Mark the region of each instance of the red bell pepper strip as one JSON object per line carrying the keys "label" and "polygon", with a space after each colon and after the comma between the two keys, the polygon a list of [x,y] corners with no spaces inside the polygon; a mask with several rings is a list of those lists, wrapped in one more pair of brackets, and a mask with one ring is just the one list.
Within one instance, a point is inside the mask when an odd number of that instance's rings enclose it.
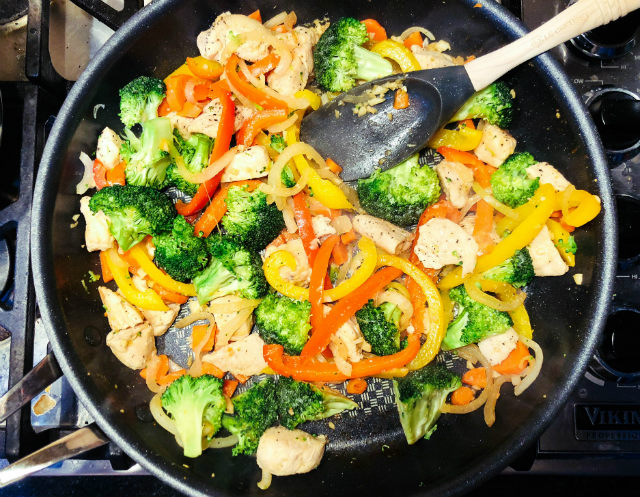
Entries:
{"label": "red bell pepper strip", "polygon": [[233,54],[229,59],[225,67],[225,73],[230,84],[241,94],[253,102],[259,105],[264,109],[288,109],[288,105],[283,101],[271,96],[242,79],[237,71],[238,67],[239,59],[237,55]]}
{"label": "red bell pepper strip", "polygon": [[106,174],[107,170],[103,163],[99,159],[95,159],[93,163],[93,178],[96,185],[97,191],[109,185],[108,184],[106,178]]}
{"label": "red bell pepper strip", "polygon": [[294,218],[298,227],[298,231],[311,268],[313,266],[317,253],[318,249],[315,242],[316,238],[312,223],[312,217],[309,209],[306,203],[306,197],[304,193],[301,192],[293,196]]}
{"label": "red bell pepper strip", "polygon": [[287,111],[283,109],[267,109],[265,110],[256,112],[247,120],[236,135],[237,143],[248,147],[252,145],[255,138],[264,128],[283,122],[287,119]]}
{"label": "red bell pepper strip", "polygon": [[329,343],[333,334],[344,324],[380,290],[389,283],[400,276],[402,274],[400,270],[390,267],[385,267],[375,273],[370,277],[358,288],[348,295],[338,301],[326,317],[324,322],[327,323],[320,329],[316,330],[305,345],[301,353],[302,358],[310,359],[314,357],[325,349]]}
{"label": "red bell pepper strip", "polygon": [[324,321],[323,298],[324,283],[332,250],[339,240],[338,235],[333,235],[326,239],[320,248],[314,262],[310,279],[309,292],[309,298],[311,305],[311,327],[314,332],[321,329]]}

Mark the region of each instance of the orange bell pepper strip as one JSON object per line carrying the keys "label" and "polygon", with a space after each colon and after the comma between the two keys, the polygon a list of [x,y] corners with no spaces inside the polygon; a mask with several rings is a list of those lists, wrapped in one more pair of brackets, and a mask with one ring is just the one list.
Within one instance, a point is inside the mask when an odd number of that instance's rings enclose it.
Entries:
{"label": "orange bell pepper strip", "polygon": [[[156,372],[156,376],[154,379],[158,379],[163,376],[164,376],[168,373],[169,365],[169,360],[168,355],[162,354],[157,356],[158,362],[158,366]],[[143,368],[140,372],[140,376],[146,379],[148,371],[147,368]]]}
{"label": "orange bell pepper strip", "polygon": [[170,302],[179,304],[183,304],[188,301],[188,297],[184,295],[178,293],[172,292],[166,289],[160,285],[155,283],[147,277],[148,281],[148,285],[166,302]]}
{"label": "orange bell pepper strip", "polygon": [[158,108],[158,115],[159,117],[163,117],[170,113],[172,110],[169,104],[168,103],[167,98],[165,97]]}
{"label": "orange bell pepper strip", "polygon": [[227,211],[227,207],[225,202],[228,191],[232,186],[248,185],[248,191],[252,191],[259,186],[262,182],[258,180],[245,180],[227,184],[221,188],[217,194],[213,198],[207,209],[203,213],[194,226],[194,235],[200,237],[206,237],[210,234],[220,221]]}
{"label": "orange bell pepper strip", "polygon": [[417,31],[406,37],[403,43],[407,48],[411,49],[412,46],[417,45],[422,46],[423,44],[423,40],[422,36],[420,32]]}
{"label": "orange bell pepper strip", "polygon": [[247,16],[248,17],[252,19],[256,20],[261,23],[262,23],[262,21],[260,9],[258,9],[256,10]]}
{"label": "orange bell pepper strip", "polygon": [[348,381],[346,388],[347,393],[352,394],[361,394],[365,392],[367,388],[367,381],[361,378],[355,378]]}
{"label": "orange bell pepper strip", "polygon": [[226,397],[231,398],[235,392],[240,381],[236,380],[225,379],[223,383],[223,387],[222,389],[223,393]]}
{"label": "orange bell pepper strip", "polygon": [[450,147],[443,147],[438,147],[437,152],[442,155],[443,155],[445,159],[451,161],[455,162],[459,162],[474,169],[484,167],[486,164],[478,159],[476,156],[469,152],[465,152],[454,149]]}
{"label": "orange bell pepper strip", "polygon": [[397,89],[395,93],[393,108],[398,110],[408,108],[410,104],[408,95],[407,91],[401,89]]}
{"label": "orange bell pepper strip", "polygon": [[451,402],[452,405],[457,405],[457,406],[469,404],[471,402],[475,399],[475,394],[472,389],[466,386],[461,386],[452,393]]}
{"label": "orange bell pepper strip", "polygon": [[[248,66],[249,71],[254,77],[258,77],[271,71],[276,68],[280,60],[279,54],[272,52],[266,56],[258,61]],[[242,73],[239,73],[239,77],[246,80],[246,76]]]}
{"label": "orange bell pepper strip", "polygon": [[101,251],[99,255],[100,259],[102,277],[104,284],[113,280],[113,275],[111,271],[107,262],[106,253],[105,251]]}
{"label": "orange bell pepper strip", "polygon": [[285,102],[270,95],[257,88],[240,77],[238,70],[239,59],[237,55],[233,54],[229,59],[225,67],[225,73],[230,85],[231,85],[241,94],[253,102],[259,105],[264,109],[280,109],[287,110],[288,106]]}
{"label": "orange bell pepper strip", "polygon": [[401,271],[394,268],[383,268],[375,273],[370,277],[358,288],[343,298],[339,300],[326,317],[324,321],[325,325],[320,329],[316,330],[305,345],[301,353],[301,357],[309,359],[314,357],[325,349],[329,343],[333,334],[344,324],[380,290],[389,283],[401,275]]}
{"label": "orange bell pepper strip", "polygon": [[360,22],[365,25],[367,32],[369,35],[370,40],[377,42],[383,41],[387,39],[387,34],[385,29],[381,26],[379,22],[373,19],[365,19]]}
{"label": "orange bell pepper strip", "polygon": [[114,167],[106,172],[106,181],[109,186],[116,184],[124,186],[126,183],[125,170],[126,166],[126,162],[121,161]]}
{"label": "orange bell pepper strip", "polygon": [[304,193],[301,192],[293,196],[293,202],[294,218],[298,227],[298,231],[306,254],[310,265],[312,268],[314,263],[318,249],[315,243],[316,236],[312,224],[312,217],[306,202],[306,197]]}
{"label": "orange bell pepper strip", "polygon": [[255,113],[247,120],[237,134],[236,139],[237,143],[248,147],[252,145],[255,138],[262,130],[276,124],[283,122],[287,119],[287,111],[284,109],[266,109]]}
{"label": "orange bell pepper strip", "polygon": [[494,366],[493,369],[500,374],[506,375],[510,374],[515,375],[522,373],[527,366],[528,365],[531,354],[527,346],[522,341],[518,341],[515,349],[500,363]]}
{"label": "orange bell pepper strip", "polygon": [[192,327],[191,342],[191,348],[195,350],[196,348],[200,347],[201,353],[207,353],[214,349],[213,348],[215,343],[216,333],[216,326],[213,327],[206,343],[202,344],[205,334],[209,328],[210,325],[196,325]]}
{"label": "orange bell pepper strip", "polygon": [[322,329],[324,321],[323,296],[324,290],[324,283],[332,250],[339,240],[338,235],[333,235],[326,239],[318,251],[317,256],[313,264],[310,280],[309,289],[309,298],[311,306],[311,326],[314,331]]}
{"label": "orange bell pepper strip", "polygon": [[199,116],[202,112],[202,108],[198,104],[187,101],[183,106],[182,110],[178,111],[178,115],[185,117],[194,118]]}
{"label": "orange bell pepper strip", "polygon": [[334,247],[332,253],[332,258],[333,262],[337,265],[341,265],[347,262],[349,255],[347,246],[341,242],[338,242]]}
{"label": "orange bell pepper strip", "polygon": [[171,110],[177,112],[181,111],[184,104],[186,102],[185,89],[187,82],[193,77],[186,74],[179,74],[168,78],[167,77],[166,84],[167,91],[166,96],[167,102]]}
{"label": "orange bell pepper strip", "polygon": [[193,58],[187,57],[186,60],[186,64],[193,74],[200,78],[211,80],[217,80],[222,74],[224,69],[222,65],[216,61],[207,59],[201,56],[198,56]]}

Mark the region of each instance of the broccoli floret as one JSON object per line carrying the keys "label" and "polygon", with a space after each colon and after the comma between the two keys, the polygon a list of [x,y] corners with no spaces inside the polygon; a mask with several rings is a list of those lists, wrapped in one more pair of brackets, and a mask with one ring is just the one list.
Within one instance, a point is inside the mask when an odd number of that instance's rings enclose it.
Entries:
{"label": "broccoli floret", "polygon": [[368,303],[356,312],[356,318],[361,331],[365,339],[371,346],[372,353],[382,356],[397,353],[400,349],[400,332],[398,328],[399,321],[402,311],[394,304],[387,302],[376,308],[372,299]]}
{"label": "broccoli floret", "polygon": [[171,277],[178,281],[185,282],[192,279],[205,268],[209,259],[206,242],[202,239],[194,236],[192,225],[187,222],[183,216],[177,216],[173,222],[173,228],[171,233],[161,234],[153,237],[153,241],[156,248],[155,259],[159,267],[163,268]]}
{"label": "broccoli floret", "polygon": [[483,278],[507,283],[517,288],[528,285],[534,279],[534,270],[532,261],[528,248],[524,248],[515,252],[513,256],[497,266],[490,269],[483,273]]}
{"label": "broccoli floret", "polygon": [[268,286],[262,270],[262,262],[258,254],[249,250],[229,237],[216,234],[208,237],[206,241],[210,257],[210,261],[205,270],[193,278],[194,283],[199,302],[203,304],[215,298],[232,294],[249,299],[255,299],[263,297],[267,293]]}
{"label": "broccoli floret", "polygon": [[442,407],[449,393],[461,386],[461,380],[457,375],[450,371],[443,365],[433,362],[419,370],[412,371],[404,377],[393,381],[396,402],[402,427],[408,444],[413,444],[421,438],[429,439],[436,427],[435,423],[440,415]]}
{"label": "broccoli floret", "polygon": [[[284,186],[288,188],[295,186],[296,182],[293,172],[289,165],[287,163],[282,170],[281,175],[281,179]],[[280,153],[286,148],[287,144],[283,136],[279,134],[271,134],[270,137],[270,147],[276,152]]]}
{"label": "broccoli floret", "polygon": [[576,254],[577,250],[577,245],[573,235],[570,235],[568,239],[569,240],[559,239],[556,244],[559,250],[563,250],[567,253]]}
{"label": "broccoli floret", "polygon": [[357,403],[335,391],[328,388],[320,388],[308,383],[296,381],[282,376],[277,383],[277,405],[280,424],[289,429],[294,429],[297,425],[307,421],[323,419],[344,411],[357,408]]}
{"label": "broccoli floret", "polygon": [[122,145],[120,153],[127,164],[125,170],[127,184],[138,186],[147,186],[159,189],[165,187],[166,172],[171,160],[169,153],[163,149],[173,140],[172,127],[169,119],[161,117],[147,121],[142,124],[142,133],[138,139],[131,131],[127,130],[128,141]]}
{"label": "broccoli floret", "polygon": [[502,333],[512,326],[513,322],[508,313],[493,309],[470,298],[464,286],[464,284],[449,290],[449,297],[456,304],[458,315],[449,325],[442,346],[442,350],[450,350],[474,343],[490,336]]}
{"label": "broccoli floret", "polygon": [[509,88],[504,82],[495,82],[472,96],[458,111],[451,120],[451,122],[478,118],[486,119],[488,122],[501,128],[506,128],[510,125],[513,115],[513,97]]}
{"label": "broccoli floret", "polygon": [[532,179],[528,177],[526,169],[531,166],[537,163],[531,154],[525,152],[513,154],[507,158],[503,164],[491,175],[491,184],[493,195],[499,201],[513,208],[520,206],[527,202],[534,194],[540,185],[539,178]]}
{"label": "broccoli floret", "polygon": [[139,242],[147,235],[156,235],[171,230],[176,212],[173,204],[169,198],[163,193],[151,188],[127,185],[126,186],[114,185],[103,188],[94,194],[89,203],[90,209],[94,212],[103,211],[108,218],[110,231],[117,241],[121,249],[126,251]]}
{"label": "broccoli floret", "polygon": [[120,116],[121,120],[127,127],[131,127],[138,123],[143,123],[147,121],[158,117],[157,110],[166,94],[166,84],[161,80],[156,78],[145,76],[140,76],[127,84],[119,91],[120,99]]}
{"label": "broccoli floret", "polygon": [[308,334],[310,330],[310,318],[311,306],[308,301],[298,301],[288,297],[270,294],[264,298],[255,311],[256,323],[259,334],[266,343],[282,345],[286,353],[292,355],[299,355],[308,339]]}
{"label": "broccoli floret", "polygon": [[258,190],[249,193],[247,186],[234,186],[229,189],[225,202],[227,206],[227,212],[222,219],[222,225],[227,233],[252,250],[259,251],[265,248],[270,242],[274,240],[285,227],[285,223],[282,214],[274,204],[268,204],[266,194]]}
{"label": "broccoli floret", "polygon": [[[186,167],[190,172],[195,173],[200,172],[208,166],[209,157],[214,142],[207,136],[202,134],[193,134],[188,140],[184,140],[177,130],[173,131],[177,149],[184,161]],[[166,173],[166,186],[173,186],[180,190],[184,193],[191,196],[195,195],[199,187],[199,184],[188,182],[180,173],[175,163],[173,161],[169,166]]]}
{"label": "broccoli floret", "polygon": [[319,39],[314,52],[314,64],[317,83],[325,90],[336,92],[346,91],[355,86],[357,80],[364,80],[369,81],[392,74],[393,70],[391,63],[380,56],[362,47],[369,39],[365,26],[356,19],[346,16],[331,24]]}
{"label": "broccoli floret", "polygon": [[370,178],[358,180],[357,191],[361,205],[365,211],[374,216],[379,217],[399,226],[409,226],[417,222],[424,209],[433,203],[439,198],[441,191],[439,180],[436,172],[428,166],[419,166],[417,153],[405,161],[386,171],[376,170]]}
{"label": "broccoli floret", "polygon": [[222,390],[222,380],[210,375],[203,375],[196,378],[188,375],[184,375],[172,382],[163,394],[161,402],[163,408],[174,421],[184,452],[184,456],[193,458],[200,456],[202,452],[203,440],[211,437],[220,429],[222,417],[226,404]]}
{"label": "broccoli floret", "polygon": [[239,441],[232,451],[233,455],[243,454],[250,455],[256,452],[260,438],[264,431],[277,421],[276,385],[273,378],[268,378],[256,384],[241,394],[233,398],[234,416],[225,415],[222,420],[223,427],[238,437]]}
{"label": "broccoli floret", "polygon": [[270,136],[270,147],[277,152],[280,153],[286,148],[287,144],[283,136],[279,134],[273,134],[271,135]]}

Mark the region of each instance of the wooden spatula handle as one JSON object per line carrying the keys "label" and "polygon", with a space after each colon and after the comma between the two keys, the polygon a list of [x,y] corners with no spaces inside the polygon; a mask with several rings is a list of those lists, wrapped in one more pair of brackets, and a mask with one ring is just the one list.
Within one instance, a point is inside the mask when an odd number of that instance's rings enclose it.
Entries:
{"label": "wooden spatula handle", "polygon": [[615,20],[640,7],[640,0],[579,0],[559,14],[541,26],[525,36],[500,49],[473,60],[465,65],[471,81],[476,90],[482,89],[516,66],[578,35]]}

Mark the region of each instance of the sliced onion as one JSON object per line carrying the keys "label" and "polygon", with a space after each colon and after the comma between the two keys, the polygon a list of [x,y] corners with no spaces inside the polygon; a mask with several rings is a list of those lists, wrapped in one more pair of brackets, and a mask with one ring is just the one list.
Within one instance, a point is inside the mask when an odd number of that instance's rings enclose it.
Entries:
{"label": "sliced onion", "polygon": [[162,407],[161,398],[161,394],[155,394],[151,400],[149,405],[151,413],[154,419],[162,428],[176,436],[178,432],[175,423],[165,412]]}
{"label": "sliced onion", "polygon": [[186,167],[181,157],[176,157],[176,165],[179,173],[188,181],[192,183],[203,183],[211,179],[230,164],[235,156],[238,152],[238,147],[234,147],[228,151],[202,171],[198,173],[191,173]]}
{"label": "sliced onion", "polygon": [[326,179],[330,181],[336,185],[339,186],[345,182],[336,174],[328,168],[320,168],[316,169],[317,173],[321,178]]}
{"label": "sliced onion", "polygon": [[470,197],[460,211],[460,219],[464,218],[470,210],[478,201],[482,199],[482,197],[481,196],[476,194]]}
{"label": "sliced onion", "polygon": [[213,302],[213,301],[209,303],[209,309],[214,313],[229,313],[241,310],[248,308],[254,308],[258,306],[262,299],[251,299],[237,298],[239,299],[234,301],[218,302]]}
{"label": "sliced onion", "polygon": [[484,419],[487,426],[491,427],[495,422],[496,417],[495,414],[495,408],[500,392],[501,385],[511,380],[510,376],[503,375],[495,379],[491,387],[487,387],[485,390],[487,393],[487,399],[484,405]]}
{"label": "sliced onion", "polygon": [[175,323],[176,328],[183,328],[187,326],[196,321],[203,320],[207,320],[210,324],[215,322],[214,316],[209,312],[203,311],[200,311],[189,314]]}
{"label": "sliced onion", "polygon": [[402,312],[399,324],[400,329],[403,330],[407,328],[413,315],[413,306],[410,300],[405,296],[395,290],[386,290],[377,296],[375,300],[377,307],[386,302],[392,303],[397,306]]}
{"label": "sliced onion", "polygon": [[287,15],[285,19],[282,23],[287,30],[291,30],[293,28],[297,21],[297,17],[294,11],[290,11]]}
{"label": "sliced onion", "polygon": [[237,435],[229,435],[231,436],[223,437],[213,438],[208,442],[207,447],[214,449],[218,449],[231,447],[238,443],[239,440]]}
{"label": "sliced onion", "polygon": [[246,308],[239,311],[235,317],[224,326],[224,330],[219,330],[216,336],[216,348],[227,345],[234,334],[240,327],[253,313],[253,308]]}
{"label": "sliced onion", "polygon": [[403,41],[414,32],[419,32],[423,34],[427,39],[434,41],[435,37],[430,31],[420,26],[414,26],[408,28],[402,32],[399,38]]}
{"label": "sliced onion", "polygon": [[262,490],[266,490],[271,486],[272,480],[272,474],[266,470],[262,469],[262,475],[261,479],[257,484],[258,488]]}
{"label": "sliced onion", "polygon": [[167,386],[162,386],[157,383],[156,380],[157,375],[160,364],[160,361],[158,355],[154,353],[147,362],[146,367],[146,376],[145,380],[147,388],[154,393],[159,393],[164,392]]}
{"label": "sliced onion", "polygon": [[515,210],[509,207],[495,199],[488,191],[483,188],[476,182],[474,182],[473,187],[474,191],[486,202],[490,205],[497,211],[503,214],[507,217],[515,219],[519,217]]}
{"label": "sliced onion", "polygon": [[541,370],[543,361],[543,352],[540,346],[533,340],[520,335],[519,338],[525,345],[534,350],[534,358],[533,365],[530,371],[523,379],[521,383],[514,388],[514,394],[517,396],[524,392],[535,380],[538,376]]}
{"label": "sliced onion", "polygon": [[458,356],[474,364],[480,362],[485,369],[485,373],[487,380],[487,384],[485,388],[476,399],[465,405],[458,406],[445,403],[441,408],[441,412],[456,414],[465,414],[476,410],[483,406],[488,399],[489,391],[493,384],[493,369],[487,359],[481,352],[477,345],[473,344],[455,350]]}
{"label": "sliced onion", "polygon": [[289,233],[295,233],[299,230],[294,216],[293,205],[292,206],[293,201],[291,197],[285,199],[284,207],[281,212],[282,212],[285,223],[286,228]]}
{"label": "sliced onion", "polygon": [[309,177],[311,173],[307,168],[300,177],[297,182],[294,186],[289,188],[285,187],[273,186],[267,183],[260,186],[259,189],[265,193],[276,196],[283,197],[290,197],[298,193],[304,189],[307,185]]}
{"label": "sliced onion", "polygon": [[279,133],[285,130],[291,126],[295,124],[299,117],[298,113],[294,113],[293,115],[286,120],[280,123],[271,126],[265,129],[270,133]]}
{"label": "sliced onion", "polygon": [[241,34],[243,42],[250,41],[263,42],[268,44],[273,47],[280,57],[280,61],[278,65],[274,70],[274,74],[282,74],[290,68],[293,57],[291,51],[285,42],[277,38],[274,33],[257,22],[259,28]]}
{"label": "sliced onion", "polygon": [[93,118],[96,119],[98,110],[103,109],[105,108],[105,104],[96,104],[93,108]]}
{"label": "sliced onion", "polygon": [[286,11],[283,11],[263,23],[263,26],[269,29],[270,29],[278,25],[283,23],[286,18],[288,14]]}
{"label": "sliced onion", "polygon": [[337,185],[342,192],[346,197],[353,207],[356,212],[363,214],[365,213],[360,204],[358,195],[355,189],[348,184],[344,182],[338,185]]}
{"label": "sliced onion", "polygon": [[84,167],[83,175],[80,181],[76,186],[76,194],[83,195],[89,188],[95,188],[96,186],[93,175],[93,162],[87,154],[83,152],[80,152],[79,158],[82,163]]}

